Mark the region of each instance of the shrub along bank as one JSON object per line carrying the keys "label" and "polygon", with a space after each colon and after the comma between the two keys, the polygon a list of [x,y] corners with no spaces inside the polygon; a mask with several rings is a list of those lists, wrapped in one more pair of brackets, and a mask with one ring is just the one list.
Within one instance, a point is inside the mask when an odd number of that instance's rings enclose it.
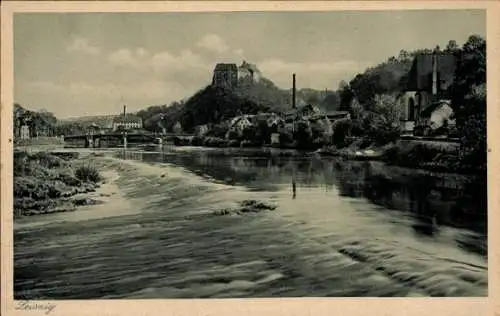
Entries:
{"label": "shrub along bank", "polygon": [[[41,214],[74,210],[75,206],[83,204],[80,199],[71,199],[72,196],[81,193],[93,192],[98,187],[102,178],[95,166],[77,160],[78,156],[77,153],[58,153],[40,152],[32,153],[18,150],[14,152],[14,212],[15,216],[21,216]],[[91,203],[96,202],[90,200],[86,203]]]}

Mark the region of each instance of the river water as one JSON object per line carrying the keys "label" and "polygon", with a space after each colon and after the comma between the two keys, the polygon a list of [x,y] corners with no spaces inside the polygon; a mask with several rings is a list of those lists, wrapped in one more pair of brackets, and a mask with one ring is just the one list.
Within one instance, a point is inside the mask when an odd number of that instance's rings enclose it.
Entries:
{"label": "river water", "polygon": [[[108,174],[116,179],[108,203],[85,207],[75,212],[25,218],[15,222],[14,241],[15,273],[14,290],[16,299],[179,298],[208,298],[362,296],[487,296],[486,189],[483,181],[453,174],[436,174],[387,166],[376,162],[356,162],[299,155],[294,152],[208,149],[181,147],[158,152],[122,151],[107,154],[106,158],[93,158],[98,165],[109,170]],[[235,206],[248,198],[277,205],[275,210],[219,216],[212,215],[213,211]],[[293,182],[296,188],[295,197],[292,191]]]}

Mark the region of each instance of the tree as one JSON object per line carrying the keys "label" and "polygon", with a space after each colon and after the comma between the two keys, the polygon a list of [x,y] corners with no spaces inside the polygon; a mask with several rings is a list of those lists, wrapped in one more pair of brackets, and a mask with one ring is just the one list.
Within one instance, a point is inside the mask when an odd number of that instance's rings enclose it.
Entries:
{"label": "tree", "polygon": [[327,111],[334,111],[339,109],[341,100],[340,99],[339,93],[335,91],[331,92],[329,91],[324,98],[320,103],[320,106]]}
{"label": "tree", "polygon": [[339,110],[344,111],[350,111],[351,109],[351,104],[355,94],[353,92],[348,84],[342,81],[340,86],[339,84],[339,89],[341,86],[340,95],[340,101]]}
{"label": "tree", "polygon": [[447,45],[445,49],[446,52],[454,52],[460,49],[456,41],[454,40],[450,40]]}
{"label": "tree", "polygon": [[295,132],[293,136],[295,140],[297,143],[297,148],[302,149],[306,149],[311,147],[313,139],[312,138],[312,130],[308,122],[300,120],[296,122],[295,131]]}
{"label": "tree", "polygon": [[459,60],[457,64],[457,69],[455,75],[454,85],[452,91],[452,105],[456,114],[457,124],[461,125],[467,118],[474,114],[481,113],[486,111],[486,91],[485,87],[486,81],[486,42],[480,37],[473,34],[463,46],[459,54]]}
{"label": "tree", "polygon": [[474,166],[481,168],[485,170],[487,149],[486,135],[486,42],[482,37],[475,35],[471,35],[458,54],[459,58],[455,75],[454,85],[452,89],[452,106],[454,110],[456,122],[461,144],[460,160],[463,165]]}
{"label": "tree", "polygon": [[403,49],[404,50],[401,50],[399,54],[398,59],[402,61],[406,60],[410,58],[410,54],[407,52],[409,51],[407,51]]}

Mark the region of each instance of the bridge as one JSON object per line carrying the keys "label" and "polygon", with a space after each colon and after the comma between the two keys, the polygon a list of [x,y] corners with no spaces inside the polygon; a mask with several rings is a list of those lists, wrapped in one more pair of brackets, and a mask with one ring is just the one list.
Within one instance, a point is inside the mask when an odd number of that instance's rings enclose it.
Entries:
{"label": "bridge", "polygon": [[86,148],[108,147],[110,145],[114,145],[127,146],[128,143],[135,144],[156,144],[160,145],[166,142],[171,142],[176,138],[191,137],[191,134],[182,134],[168,133],[164,134],[147,132],[136,133],[119,131],[121,132],[93,133],[89,133],[63,136],[65,142],[81,143]]}

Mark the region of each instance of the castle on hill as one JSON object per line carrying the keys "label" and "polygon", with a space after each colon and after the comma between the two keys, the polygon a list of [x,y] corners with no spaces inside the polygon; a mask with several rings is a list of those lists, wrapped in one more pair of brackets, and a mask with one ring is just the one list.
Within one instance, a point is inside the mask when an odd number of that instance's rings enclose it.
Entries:
{"label": "castle on hill", "polygon": [[217,63],[213,72],[212,84],[213,86],[231,88],[238,86],[238,83],[246,81],[255,82],[259,80],[261,75],[260,72],[255,65],[243,61],[239,67],[234,63]]}

